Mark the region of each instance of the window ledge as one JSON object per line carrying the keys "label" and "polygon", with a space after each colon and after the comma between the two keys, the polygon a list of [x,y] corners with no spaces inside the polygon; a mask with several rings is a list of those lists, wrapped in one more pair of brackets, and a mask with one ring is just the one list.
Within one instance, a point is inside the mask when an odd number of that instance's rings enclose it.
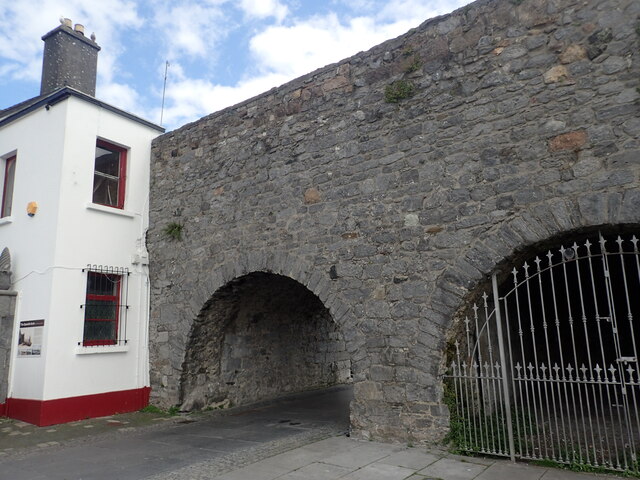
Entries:
{"label": "window ledge", "polygon": [[77,346],[75,352],[76,355],[96,354],[111,353],[123,353],[129,351],[129,346]]}
{"label": "window ledge", "polygon": [[125,210],[113,207],[110,207],[98,204],[92,203],[87,203],[86,208],[90,210],[98,211],[124,217],[133,218],[135,217],[135,213],[130,211]]}
{"label": "window ledge", "polygon": [[8,216],[6,217],[0,218],[0,225],[9,224],[13,222],[13,218],[12,216]]}

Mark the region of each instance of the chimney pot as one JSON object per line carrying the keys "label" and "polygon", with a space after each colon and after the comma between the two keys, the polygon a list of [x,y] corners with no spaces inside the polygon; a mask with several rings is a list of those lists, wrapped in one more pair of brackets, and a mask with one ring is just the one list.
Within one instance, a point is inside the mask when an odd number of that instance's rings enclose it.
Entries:
{"label": "chimney pot", "polygon": [[70,28],[72,27],[72,20],[68,18],[64,18],[63,21],[63,25]]}
{"label": "chimney pot", "polygon": [[81,24],[76,24],[74,28],[75,31],[80,34],[84,36],[84,30],[85,30],[83,25]]}

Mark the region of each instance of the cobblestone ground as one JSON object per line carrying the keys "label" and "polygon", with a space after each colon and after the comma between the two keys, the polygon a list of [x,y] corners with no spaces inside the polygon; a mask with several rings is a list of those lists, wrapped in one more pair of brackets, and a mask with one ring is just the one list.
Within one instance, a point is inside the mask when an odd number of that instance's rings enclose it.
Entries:
{"label": "cobblestone ground", "polygon": [[57,448],[68,447],[83,443],[100,441],[119,436],[127,433],[144,431],[167,427],[184,420],[184,416],[178,415],[174,416],[162,413],[142,412],[129,413],[85,420],[47,427],[40,427],[13,419],[0,417],[0,462],[6,459],[22,457],[39,452],[50,451]]}
{"label": "cobblestone ground", "polygon": [[248,448],[206,461],[184,467],[177,470],[152,476],[148,480],[183,480],[187,478],[191,480],[208,480],[214,477],[245,467],[254,463],[292,450],[339,434],[344,432],[344,425],[335,424],[310,431],[305,431],[293,436],[275,440],[256,446]]}

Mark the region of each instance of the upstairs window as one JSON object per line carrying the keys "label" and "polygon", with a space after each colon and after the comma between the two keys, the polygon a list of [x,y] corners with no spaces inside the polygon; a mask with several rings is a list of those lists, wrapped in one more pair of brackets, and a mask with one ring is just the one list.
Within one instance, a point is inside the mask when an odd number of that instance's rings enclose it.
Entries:
{"label": "upstairs window", "polygon": [[111,268],[99,268],[91,267],[87,272],[86,302],[83,306],[85,314],[82,346],[116,345],[126,345],[126,313],[128,306],[121,299],[126,298],[128,270]]}
{"label": "upstairs window", "polygon": [[6,158],[4,162],[4,172],[1,209],[0,214],[0,218],[11,216],[12,206],[15,175],[16,161],[16,157],[14,154],[13,156]]}
{"label": "upstairs window", "polygon": [[102,140],[97,140],[96,145],[93,190],[93,203],[99,204],[116,208],[124,209],[125,184],[125,180],[127,152],[124,148],[117,146]]}

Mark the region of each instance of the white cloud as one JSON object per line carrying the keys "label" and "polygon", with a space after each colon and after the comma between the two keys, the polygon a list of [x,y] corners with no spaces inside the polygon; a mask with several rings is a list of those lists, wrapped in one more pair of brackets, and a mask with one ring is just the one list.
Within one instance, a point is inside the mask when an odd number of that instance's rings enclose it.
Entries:
{"label": "white cloud", "polygon": [[240,6],[245,13],[247,15],[251,17],[262,18],[274,17],[278,22],[282,22],[289,12],[288,7],[277,0],[240,0]]}
{"label": "white cloud", "polygon": [[40,36],[60,25],[58,20],[61,16],[69,18],[75,23],[80,23],[85,26],[87,35],[94,31],[98,33],[97,43],[104,48],[100,56],[99,73],[109,77],[119,52],[122,50],[122,30],[139,28],[141,21],[138,16],[135,3],[127,0],[102,0],[98,2],[91,0],[33,0],[5,2],[0,3],[0,23],[5,26],[0,32],[0,55],[7,63],[2,69],[10,71],[14,78],[30,81],[40,81],[43,44]]}
{"label": "white cloud", "polygon": [[194,57],[203,57],[214,56],[216,44],[228,32],[230,25],[219,2],[200,2],[196,0],[185,2],[171,2],[155,5],[154,26],[163,36],[168,49],[168,58],[173,59],[178,58],[184,54]]}
{"label": "white cloud", "polygon": [[372,10],[370,9],[376,8],[378,0],[331,0],[331,3],[335,5],[341,5],[355,11]]}
{"label": "white cloud", "polygon": [[99,88],[100,90],[100,99],[126,111],[133,112],[140,111],[140,101],[138,93],[131,87],[127,85],[114,82],[110,83],[101,84]]}
{"label": "white cloud", "polygon": [[277,72],[292,76],[298,76],[323,66],[340,60],[407,31],[410,27],[404,20],[389,24],[377,23],[373,17],[358,17],[342,24],[335,13],[298,22],[291,26],[272,26],[252,38],[250,46],[253,57],[262,72]]}

